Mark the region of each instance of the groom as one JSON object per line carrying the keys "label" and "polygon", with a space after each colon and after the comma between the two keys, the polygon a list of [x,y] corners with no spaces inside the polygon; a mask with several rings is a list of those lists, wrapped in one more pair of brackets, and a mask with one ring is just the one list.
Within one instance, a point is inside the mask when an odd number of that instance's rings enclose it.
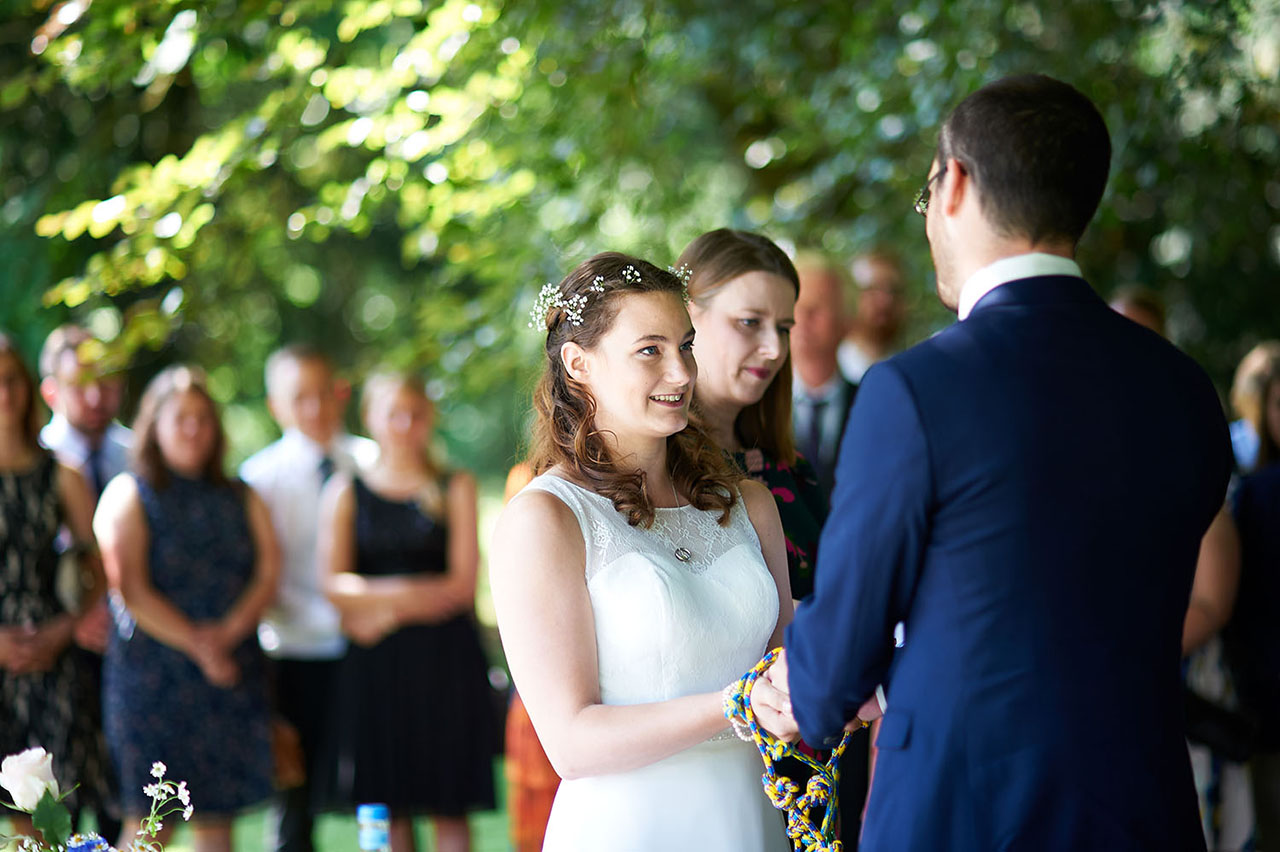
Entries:
{"label": "groom", "polygon": [[[830,519],[821,538],[816,594],[802,605],[786,635],[786,654],[755,697],[765,726],[827,746],[882,684],[885,706],[862,850],[1034,850],[1204,850],[1182,727],[1179,641],[1200,540],[1223,499],[1230,468],[1228,433],[1214,389],[1198,366],[1156,335],[1112,312],[1083,278],[1072,256],[1105,188],[1110,156],[1108,132],[1095,106],[1073,87],[1041,75],[1001,79],[967,97],[946,120],[917,209],[924,214],[941,300],[961,321],[867,372],[843,440]],[[905,644],[894,649],[896,623],[905,622]]]}

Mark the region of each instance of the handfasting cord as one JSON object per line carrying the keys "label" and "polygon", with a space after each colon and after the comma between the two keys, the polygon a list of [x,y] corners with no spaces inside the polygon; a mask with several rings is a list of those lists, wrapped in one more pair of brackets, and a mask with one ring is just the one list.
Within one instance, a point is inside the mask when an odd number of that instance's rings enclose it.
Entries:
{"label": "handfasting cord", "polygon": [[[732,723],[745,725],[764,762],[763,786],[774,808],[785,811],[787,818],[787,833],[795,848],[804,852],[842,852],[842,842],[835,838],[835,822],[838,805],[839,760],[852,734],[846,731],[825,765],[788,743],[780,741],[758,724],[749,700],[756,681],[776,660],[780,650],[773,649],[727,691],[725,698],[725,715]],[[810,768],[813,772],[803,793],[791,778],[778,774],[776,766],[785,757],[792,757]],[[811,816],[813,809],[826,805],[820,828],[815,826]]]}

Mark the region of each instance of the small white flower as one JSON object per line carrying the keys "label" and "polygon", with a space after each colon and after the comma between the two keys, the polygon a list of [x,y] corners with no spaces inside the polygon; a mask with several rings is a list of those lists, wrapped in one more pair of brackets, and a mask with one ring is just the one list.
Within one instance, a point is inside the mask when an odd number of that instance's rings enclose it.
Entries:
{"label": "small white flower", "polygon": [[143,787],[143,791],[146,796],[153,799],[159,798],[160,794],[160,784],[150,784]]}
{"label": "small white flower", "polygon": [[0,765],[0,786],[9,792],[16,808],[29,813],[34,810],[46,791],[56,798],[59,794],[58,784],[53,775],[52,758],[43,748],[33,748],[5,757]]}
{"label": "small white flower", "polygon": [[176,794],[181,803],[186,806],[190,807],[190,795],[185,781],[179,783]]}
{"label": "small white flower", "polygon": [[194,811],[193,805],[188,804],[183,811],[183,819],[189,821]]}
{"label": "small white flower", "polygon": [[162,778],[167,770],[166,766],[163,762],[155,761],[151,769],[151,775],[157,778]]}
{"label": "small white flower", "polygon": [[666,268],[681,281],[686,287],[691,279],[692,275],[692,268],[685,264],[683,264],[677,268],[669,266]]}
{"label": "small white flower", "polygon": [[[582,293],[567,297],[562,294],[557,284],[547,283],[542,288],[530,314],[530,327],[545,326],[548,313],[554,309],[562,310],[567,321],[576,327],[581,325],[583,321],[582,311],[588,305],[588,297]],[[595,292],[603,292],[602,277],[598,276],[588,290]]]}

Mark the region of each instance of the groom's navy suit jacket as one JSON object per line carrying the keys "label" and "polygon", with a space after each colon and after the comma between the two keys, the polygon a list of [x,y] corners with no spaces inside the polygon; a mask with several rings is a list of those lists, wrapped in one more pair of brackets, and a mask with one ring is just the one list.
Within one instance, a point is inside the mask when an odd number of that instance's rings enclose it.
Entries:
{"label": "groom's navy suit jacket", "polygon": [[[1213,387],[1195,363],[1158,336],[1111,311],[1079,277],[1047,276],[1009,282],[983,297],[968,318],[866,373],[843,440],[831,514],[821,538],[814,596],[802,604],[786,634],[793,708],[806,741],[827,745],[880,683],[888,694],[861,850],[1065,852],[1204,849],[1181,720],[1180,637],[1201,536],[1222,504],[1231,465],[1228,431]],[[891,633],[903,621],[906,643],[895,650]]]}

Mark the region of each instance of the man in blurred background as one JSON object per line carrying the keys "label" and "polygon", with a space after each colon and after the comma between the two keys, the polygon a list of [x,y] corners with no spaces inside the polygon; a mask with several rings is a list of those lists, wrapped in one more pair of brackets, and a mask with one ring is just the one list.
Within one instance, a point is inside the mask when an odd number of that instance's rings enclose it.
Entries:
{"label": "man in blurred background", "polygon": [[[64,463],[78,470],[90,487],[96,501],[108,481],[127,469],[132,433],[116,420],[122,400],[123,380],[119,373],[104,372],[94,350],[100,345],[86,329],[70,324],[58,327],[47,337],[39,356],[40,394],[54,416],[41,432],[40,441]],[[103,655],[106,649],[111,622],[106,596],[98,606],[78,622],[74,638],[82,665],[90,674],[92,688],[85,699],[94,706],[85,709],[101,729],[100,691]],[[96,814],[99,834],[111,838],[120,836],[121,825],[118,817],[105,806]],[[109,780],[101,782],[108,789],[92,790],[92,798],[105,802],[115,802]],[[103,772],[90,774],[107,780],[115,776],[104,764]],[[99,758],[106,760],[105,747]],[[80,783],[91,784],[86,778]]]}
{"label": "man in blurred background", "polygon": [[844,339],[840,344],[838,357],[841,372],[850,383],[859,384],[867,368],[898,351],[905,315],[902,267],[894,254],[882,249],[877,249],[856,257],[851,265],[856,301],[856,310]]}

